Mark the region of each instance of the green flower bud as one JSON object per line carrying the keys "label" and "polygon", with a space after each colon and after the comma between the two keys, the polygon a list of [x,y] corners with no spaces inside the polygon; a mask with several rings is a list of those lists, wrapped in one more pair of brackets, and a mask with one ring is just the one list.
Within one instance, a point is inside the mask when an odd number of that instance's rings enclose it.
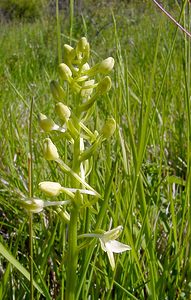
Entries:
{"label": "green flower bud", "polygon": [[57,182],[45,181],[40,183],[39,182],[39,187],[41,191],[45,193],[46,195],[51,196],[58,196],[60,194],[62,186]]}
{"label": "green flower bud", "polygon": [[101,94],[107,93],[111,88],[112,82],[111,84],[111,80],[109,76],[107,76],[102,80],[100,81],[97,87],[97,92],[99,92]]}
{"label": "green flower bud", "polygon": [[75,49],[69,45],[67,44],[65,44],[64,47],[64,61],[67,62],[72,62],[74,60],[76,53],[75,54]]}
{"label": "green flower bud", "polygon": [[59,101],[65,98],[66,97],[65,93],[63,89],[59,84],[58,82],[53,80],[52,82],[51,80],[50,87],[51,91],[54,98]]}
{"label": "green flower bud", "polygon": [[87,46],[88,45],[89,45],[88,41],[87,41],[86,37],[82,37],[78,42],[77,47],[76,46],[77,51],[82,52],[82,53],[86,50]]}
{"label": "green flower bud", "polygon": [[53,143],[50,138],[46,138],[44,141],[43,150],[44,156],[46,160],[55,160],[59,158],[59,155],[56,147]]}
{"label": "green flower bud", "polygon": [[76,51],[77,57],[80,63],[82,64],[86,63],[89,57],[90,49],[89,43],[88,43],[86,38],[84,37],[82,37],[79,41],[76,47]]}
{"label": "green flower bud", "polygon": [[115,62],[113,58],[112,57],[108,57],[108,58],[102,61],[99,65],[98,72],[100,72],[100,73],[105,75],[109,73],[113,68],[114,66],[114,62]]}
{"label": "green flower bud", "polygon": [[93,86],[95,81],[93,80],[87,80],[89,81],[85,81],[82,88],[81,92],[81,96],[87,99],[89,99],[93,91]]}
{"label": "green flower bud", "polygon": [[60,119],[64,121],[65,122],[67,122],[69,120],[71,113],[71,112],[68,106],[64,105],[62,102],[58,102],[57,104],[56,102],[55,109],[55,110]]}
{"label": "green flower bud", "polygon": [[106,139],[111,137],[114,133],[116,129],[116,122],[113,118],[109,118],[104,125],[101,132],[103,138],[107,138]]}
{"label": "green flower bud", "polygon": [[46,132],[48,132],[52,130],[56,127],[56,125],[52,119],[47,118],[47,116],[41,113],[39,115],[39,124],[41,128],[42,129]]}
{"label": "green flower bud", "polygon": [[71,82],[72,76],[72,72],[68,66],[66,64],[62,63],[59,65],[59,69],[58,70],[62,79],[67,81],[70,82]]}
{"label": "green flower bud", "polygon": [[108,57],[108,58],[102,61],[102,62],[95,65],[91,68],[89,70],[87,69],[88,70],[83,70],[83,74],[85,75],[92,76],[97,75],[95,74],[100,73],[105,75],[107,74],[113,69],[114,65],[114,59],[112,57]]}
{"label": "green flower bud", "polygon": [[83,64],[83,65],[81,69],[82,72],[86,71],[90,69],[90,67],[88,63],[87,63]]}

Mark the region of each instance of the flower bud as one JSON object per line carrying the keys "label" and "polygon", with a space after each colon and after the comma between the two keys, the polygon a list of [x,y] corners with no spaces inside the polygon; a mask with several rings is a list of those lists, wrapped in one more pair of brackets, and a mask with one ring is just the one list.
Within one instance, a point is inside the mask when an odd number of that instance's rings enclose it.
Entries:
{"label": "flower bud", "polygon": [[83,70],[83,74],[90,76],[93,76],[97,74],[98,73],[104,74],[105,75],[107,74],[113,69],[114,65],[114,59],[112,57],[108,57],[108,58],[102,61],[102,62],[95,65],[91,68],[86,70]]}
{"label": "flower bud", "polygon": [[55,109],[55,110],[60,119],[64,121],[65,122],[69,120],[71,113],[71,112],[68,106],[64,105],[62,102],[58,102],[57,104],[56,102]]}
{"label": "flower bud", "polygon": [[39,187],[41,191],[45,193],[46,195],[51,196],[58,196],[60,194],[62,186],[57,182],[45,181],[40,183],[39,182]]}
{"label": "flower bud", "polygon": [[58,70],[62,79],[67,81],[70,82],[71,82],[72,77],[72,73],[70,69],[66,64],[62,63],[59,65],[59,69]]}
{"label": "flower bud", "polygon": [[72,62],[72,61],[75,57],[75,49],[69,45],[68,44],[64,44],[64,61],[67,62]]}
{"label": "flower bud", "polygon": [[82,72],[86,71],[90,69],[90,67],[88,63],[87,63],[83,64],[83,65],[81,69]]}
{"label": "flower bud", "polygon": [[44,141],[43,149],[43,153],[46,160],[55,160],[59,158],[59,155],[56,147],[53,143],[50,138],[46,138]]}
{"label": "flower bud", "polygon": [[98,71],[99,72],[102,74],[106,75],[107,74],[112,70],[114,66],[114,62],[115,62],[113,58],[112,57],[108,57],[108,58],[102,61],[99,66]]}
{"label": "flower bud", "polygon": [[53,80],[52,82],[51,80],[50,87],[52,94],[55,99],[56,100],[60,101],[61,100],[64,98],[65,98],[65,93],[63,89],[59,84],[58,82]]}
{"label": "flower bud", "polygon": [[82,53],[86,50],[87,46],[88,45],[89,45],[88,41],[87,41],[86,37],[82,37],[78,42],[77,47],[76,46],[77,51],[82,52]]}
{"label": "flower bud", "polygon": [[109,76],[107,76],[101,81],[100,81],[97,87],[97,91],[101,94],[107,93],[111,88],[111,80]]}
{"label": "flower bud", "polygon": [[47,116],[41,113],[39,115],[39,124],[41,128],[42,129],[46,132],[48,132],[54,129],[56,125],[52,119],[47,118]]}
{"label": "flower bud", "polygon": [[22,205],[28,212],[33,213],[38,213],[42,211],[44,207],[44,201],[40,199],[34,199],[33,197],[33,199],[25,201],[22,202]]}
{"label": "flower bud", "polygon": [[89,43],[88,43],[86,38],[84,37],[82,37],[79,41],[76,47],[76,51],[77,57],[80,63],[82,64],[86,63],[89,57],[90,49]]}
{"label": "flower bud", "polygon": [[114,133],[116,129],[116,122],[113,118],[109,118],[104,125],[101,132],[103,138],[107,138],[106,139],[111,137]]}
{"label": "flower bud", "polygon": [[89,81],[85,81],[82,88],[81,92],[81,96],[87,99],[90,98],[91,95],[93,91],[93,87],[91,86],[93,86],[95,81],[93,80],[87,80]]}

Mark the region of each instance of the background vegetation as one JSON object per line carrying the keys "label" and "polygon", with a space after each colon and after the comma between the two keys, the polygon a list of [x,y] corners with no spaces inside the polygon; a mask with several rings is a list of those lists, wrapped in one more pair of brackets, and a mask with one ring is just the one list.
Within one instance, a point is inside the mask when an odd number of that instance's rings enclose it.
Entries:
{"label": "background vegetation", "polygon": [[[71,23],[70,11],[67,5],[60,6],[61,50],[65,43],[73,43],[82,36],[88,37],[92,50],[93,61],[97,62],[109,56],[113,56],[116,62],[113,74],[113,87],[108,96],[98,99],[92,125],[97,124],[98,129],[102,127],[103,120],[112,115],[117,121],[118,129],[110,145],[103,146],[95,159],[95,163],[91,176],[91,183],[104,197],[108,202],[106,213],[101,229],[108,230],[112,218],[114,227],[120,224],[124,226],[122,241],[132,246],[132,251],[119,256],[116,272],[112,273],[106,257],[99,248],[95,249],[88,271],[80,270],[85,275],[79,299],[190,299],[191,291],[191,254],[190,241],[191,235],[190,186],[190,148],[191,134],[190,111],[190,40],[172,24],[154,5],[151,1],[110,1],[84,1],[75,6],[73,23]],[[55,7],[53,2],[42,1],[37,5],[37,1],[26,1],[31,4],[23,11],[24,1],[1,1],[0,61],[0,147],[1,151],[0,166],[0,220],[1,242],[28,270],[28,215],[17,203],[20,192],[27,195],[28,191],[27,184],[28,177],[27,164],[27,156],[29,151],[28,132],[30,101],[34,101],[33,127],[34,183],[34,194],[38,197],[42,196],[38,189],[38,183],[44,179],[57,180],[61,174],[56,169],[48,170],[41,154],[42,141],[45,136],[39,130],[37,115],[40,111],[48,115],[53,114],[53,101],[49,88],[49,81],[57,78],[58,52],[58,40]],[[51,208],[34,217],[35,235],[34,242],[35,272],[36,278],[43,277],[52,299],[61,299],[65,283],[62,256],[65,246],[65,225]],[[25,278],[2,256],[0,256],[1,268],[0,299],[29,299],[29,285]],[[189,29],[190,15],[190,5],[186,0],[180,4],[176,1],[170,1],[167,7],[179,22]],[[85,265],[88,254],[88,249],[81,258],[81,263]],[[43,299],[39,292],[35,292],[35,299]],[[95,208],[98,212],[104,203],[100,202]],[[87,212],[84,224],[86,224],[91,212]],[[14,2],[16,6],[11,13],[8,6],[13,7]],[[92,218],[92,228],[96,221]]]}

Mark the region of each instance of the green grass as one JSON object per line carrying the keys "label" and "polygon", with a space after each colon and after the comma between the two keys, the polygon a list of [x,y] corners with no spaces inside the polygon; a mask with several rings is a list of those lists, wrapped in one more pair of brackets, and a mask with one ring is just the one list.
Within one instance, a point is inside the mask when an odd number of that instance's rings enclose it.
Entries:
{"label": "green grass", "polygon": [[[115,57],[115,68],[111,75],[113,86],[108,95],[98,98],[96,108],[88,126],[99,131],[107,117],[113,116],[117,123],[117,131],[109,142],[105,142],[94,155],[89,182],[102,196],[101,200],[80,215],[79,234],[91,232],[98,229],[108,230],[111,222],[113,228],[121,224],[124,228],[120,241],[131,246],[133,250],[115,256],[117,268],[112,271],[106,254],[93,241],[79,253],[79,266],[78,299],[153,299],[159,300],[190,299],[191,289],[191,258],[190,240],[191,236],[190,185],[190,148],[191,134],[190,111],[190,41],[164,16],[149,2],[144,9],[138,4],[118,7],[113,6],[113,14],[106,5],[101,12],[95,5],[93,10],[84,9],[83,17],[73,15],[71,30],[70,19],[60,14],[61,34],[61,47],[71,39],[72,43],[86,34],[92,50],[92,61],[96,63],[109,56]],[[19,205],[19,193],[28,196],[28,177],[27,160],[29,149],[29,119],[31,98],[34,102],[32,129],[33,171],[33,191],[35,196],[44,199],[38,188],[38,183],[45,180],[60,181],[67,186],[70,182],[55,165],[44,160],[42,154],[42,141],[48,135],[40,132],[37,116],[40,111],[54,118],[54,102],[49,87],[50,80],[58,78],[57,65],[61,55],[57,48],[57,34],[56,21],[44,19],[30,24],[4,24],[4,31],[0,33],[0,87],[0,114],[0,147],[1,151],[0,168],[0,217],[1,242],[12,255],[8,255],[2,246],[0,255],[1,269],[0,299],[30,299],[29,294],[30,285],[26,273],[19,269],[18,261],[29,272],[29,242],[28,215]],[[67,248],[67,225],[63,221],[62,216],[52,208],[48,208],[41,213],[34,215],[33,224],[34,280],[46,295],[53,299],[63,299],[65,290],[67,260],[64,254]],[[71,161],[70,148],[62,141],[58,141],[53,137],[54,141],[61,149],[64,162]],[[180,21],[187,28],[191,10],[187,4]],[[178,19],[182,9],[176,4],[172,13]],[[33,299],[44,299],[35,287]],[[68,105],[73,107],[72,100],[68,99]],[[59,195],[58,200],[64,199]]]}

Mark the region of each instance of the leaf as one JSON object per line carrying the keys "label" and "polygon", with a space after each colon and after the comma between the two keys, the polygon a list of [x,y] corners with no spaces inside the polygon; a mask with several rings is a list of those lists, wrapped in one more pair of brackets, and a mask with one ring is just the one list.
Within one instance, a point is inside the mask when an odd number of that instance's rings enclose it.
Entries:
{"label": "leaf", "polygon": [[[0,243],[0,254],[6,258],[19,272],[23,274],[24,277],[30,281],[30,273],[20,264],[18,260],[16,260],[14,256],[7,250],[1,242]],[[42,290],[34,280],[33,283],[33,284],[36,289],[43,295],[44,295],[43,291]]]}
{"label": "leaf", "polygon": [[184,182],[186,181],[181,178],[173,175],[171,176],[167,176],[166,178],[167,182],[173,184],[173,183],[179,185],[185,186],[186,183]]}

